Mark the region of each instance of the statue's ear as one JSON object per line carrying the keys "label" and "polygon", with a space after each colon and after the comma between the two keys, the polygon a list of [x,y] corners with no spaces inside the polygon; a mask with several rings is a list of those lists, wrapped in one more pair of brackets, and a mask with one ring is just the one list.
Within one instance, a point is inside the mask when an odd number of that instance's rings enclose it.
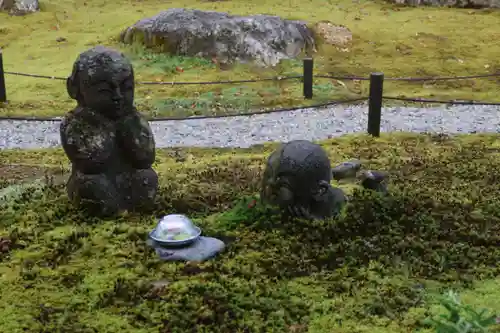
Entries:
{"label": "statue's ear", "polygon": [[69,95],[71,98],[76,100],[78,96],[78,86],[76,82],[75,78],[72,74],[72,76],[68,77],[66,81],[67,91]]}
{"label": "statue's ear", "polygon": [[331,186],[329,182],[325,180],[321,180],[320,182],[319,180],[319,187],[323,190],[327,189]]}
{"label": "statue's ear", "polygon": [[280,202],[292,202],[294,196],[292,191],[288,188],[284,186],[281,186],[279,190],[279,192],[278,197]]}
{"label": "statue's ear", "polygon": [[67,78],[66,83],[67,91],[69,96],[73,99],[78,100],[79,91],[78,72],[78,63],[74,63],[71,75]]}
{"label": "statue's ear", "polygon": [[318,201],[328,193],[331,187],[330,183],[324,180],[320,180],[322,181],[319,181],[318,186],[319,187],[317,192],[313,195],[315,199],[316,200]]}

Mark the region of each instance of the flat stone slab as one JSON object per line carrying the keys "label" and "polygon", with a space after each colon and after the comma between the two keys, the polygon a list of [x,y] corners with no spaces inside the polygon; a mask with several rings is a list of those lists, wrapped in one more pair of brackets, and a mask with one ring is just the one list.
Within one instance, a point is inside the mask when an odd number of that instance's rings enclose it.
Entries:
{"label": "flat stone slab", "polygon": [[196,242],[186,247],[174,248],[169,248],[161,246],[156,242],[150,239],[147,241],[148,245],[152,246],[162,260],[171,261],[204,261],[213,257],[225,248],[224,242],[216,238],[201,236]]}
{"label": "flat stone slab", "polygon": [[361,166],[361,161],[357,160],[353,160],[341,163],[333,168],[332,169],[332,175],[335,180],[340,180],[348,178],[355,178],[358,171],[360,170]]}

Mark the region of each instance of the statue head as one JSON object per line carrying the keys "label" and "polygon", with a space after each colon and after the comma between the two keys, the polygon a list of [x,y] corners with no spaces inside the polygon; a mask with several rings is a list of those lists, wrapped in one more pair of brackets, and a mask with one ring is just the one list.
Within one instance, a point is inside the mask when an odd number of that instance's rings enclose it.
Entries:
{"label": "statue head", "polygon": [[326,153],[321,146],[305,140],[297,140],[284,144],[269,157],[264,174],[261,197],[264,201],[281,207],[300,206],[308,209],[317,203],[324,202],[330,188],[330,182],[332,178],[331,163]]}
{"label": "statue head", "polygon": [[134,75],[132,66],[130,62],[121,52],[101,46],[97,46],[80,54],[74,64],[72,74],[67,80],[67,90],[71,98],[77,100],[79,106],[88,107],[98,112],[111,119],[119,118],[123,113],[133,107],[134,91]]}

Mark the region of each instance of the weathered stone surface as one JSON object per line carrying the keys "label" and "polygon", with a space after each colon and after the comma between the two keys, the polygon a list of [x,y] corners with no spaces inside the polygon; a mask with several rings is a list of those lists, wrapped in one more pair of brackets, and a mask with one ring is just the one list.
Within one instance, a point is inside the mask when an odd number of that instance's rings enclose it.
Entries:
{"label": "weathered stone surface", "polygon": [[426,5],[429,6],[443,6],[463,8],[500,8],[500,0],[389,0],[393,3],[414,6]]}
{"label": "weathered stone surface", "polygon": [[330,185],[332,178],[332,172],[330,160],[321,146],[305,140],[295,140],[283,145],[270,155],[267,162],[263,177],[261,196],[262,203],[278,206],[286,216],[310,219],[322,219],[334,216],[338,214],[346,201],[343,191]]}
{"label": "weathered stone surface", "polygon": [[39,11],[39,0],[0,0],[0,10],[8,11],[13,15],[23,15],[34,12]]}
{"label": "weathered stone surface", "polygon": [[171,261],[204,261],[214,257],[225,248],[225,244],[221,240],[211,237],[207,237],[201,236],[198,240],[188,246],[179,248],[166,248],[159,245],[152,240],[148,240],[148,245],[152,246],[162,260]]}
{"label": "weathered stone surface", "polygon": [[141,20],[122,32],[121,39],[123,43],[131,43],[138,40],[149,47],[159,47],[165,52],[178,55],[216,58],[219,63],[225,63],[254,61],[263,65],[275,65],[282,59],[295,58],[304,49],[313,50],[314,46],[313,32],[308,28],[305,22],[286,20],[272,15],[233,16],[225,13],[177,8],[173,8],[152,17]]}
{"label": "weathered stone surface", "polygon": [[134,76],[131,64],[122,53],[99,46],[82,53],[75,63],[72,74],[67,81],[68,94],[79,103],[76,108],[67,114],[61,123],[60,130],[62,146],[72,165],[72,173],[67,184],[69,198],[76,204],[95,216],[112,216],[124,210],[138,210],[150,207],[156,195],[158,184],[157,174],[151,167],[155,158],[155,141],[148,122],[138,113],[133,104],[134,92]]}
{"label": "weathered stone surface", "polygon": [[354,160],[350,161],[344,162],[334,167],[332,170],[333,179],[338,180],[349,178],[355,178],[357,174],[361,167],[361,161],[357,160]]}
{"label": "weathered stone surface", "polygon": [[386,182],[388,174],[386,172],[371,170],[367,170],[360,173],[359,178],[361,181],[361,185],[366,189],[373,190],[380,193],[384,194],[388,193],[387,183]]}

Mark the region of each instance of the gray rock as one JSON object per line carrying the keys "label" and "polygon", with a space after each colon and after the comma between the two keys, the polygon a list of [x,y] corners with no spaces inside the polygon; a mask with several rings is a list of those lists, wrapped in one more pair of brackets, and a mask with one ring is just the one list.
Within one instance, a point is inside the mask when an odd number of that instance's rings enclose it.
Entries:
{"label": "gray rock", "polygon": [[225,244],[221,240],[211,237],[207,237],[201,236],[196,242],[186,247],[176,248],[166,248],[161,246],[152,240],[150,239],[147,241],[148,245],[152,246],[162,260],[173,261],[204,261],[213,257],[225,248]]}
{"label": "gray rock", "polygon": [[387,194],[388,190],[386,181],[388,176],[387,172],[371,170],[366,170],[361,173],[359,177],[361,181],[361,185],[366,189],[373,190],[380,193]]}
{"label": "gray rock", "polygon": [[282,59],[289,59],[298,56],[303,49],[314,50],[314,42],[313,33],[307,26],[305,22],[288,20],[275,16],[266,15],[234,16],[224,13],[178,8],[174,8],[160,13],[153,17],[142,19],[123,31],[120,37],[121,41],[127,44],[139,41],[150,47],[161,48],[165,52],[178,55],[216,58],[219,63],[228,63],[254,61],[259,64],[274,66]]}
{"label": "gray rock", "polygon": [[358,171],[360,170],[361,166],[361,162],[358,160],[354,160],[350,161],[344,162],[334,167],[332,170],[333,179],[338,180],[349,178],[355,178]]}
{"label": "gray rock", "polygon": [[0,0],[0,10],[8,11],[12,15],[23,15],[39,11],[39,0]]}
{"label": "gray rock", "polygon": [[426,5],[427,6],[444,6],[448,7],[469,8],[500,8],[500,0],[389,0],[393,3],[414,6]]}

